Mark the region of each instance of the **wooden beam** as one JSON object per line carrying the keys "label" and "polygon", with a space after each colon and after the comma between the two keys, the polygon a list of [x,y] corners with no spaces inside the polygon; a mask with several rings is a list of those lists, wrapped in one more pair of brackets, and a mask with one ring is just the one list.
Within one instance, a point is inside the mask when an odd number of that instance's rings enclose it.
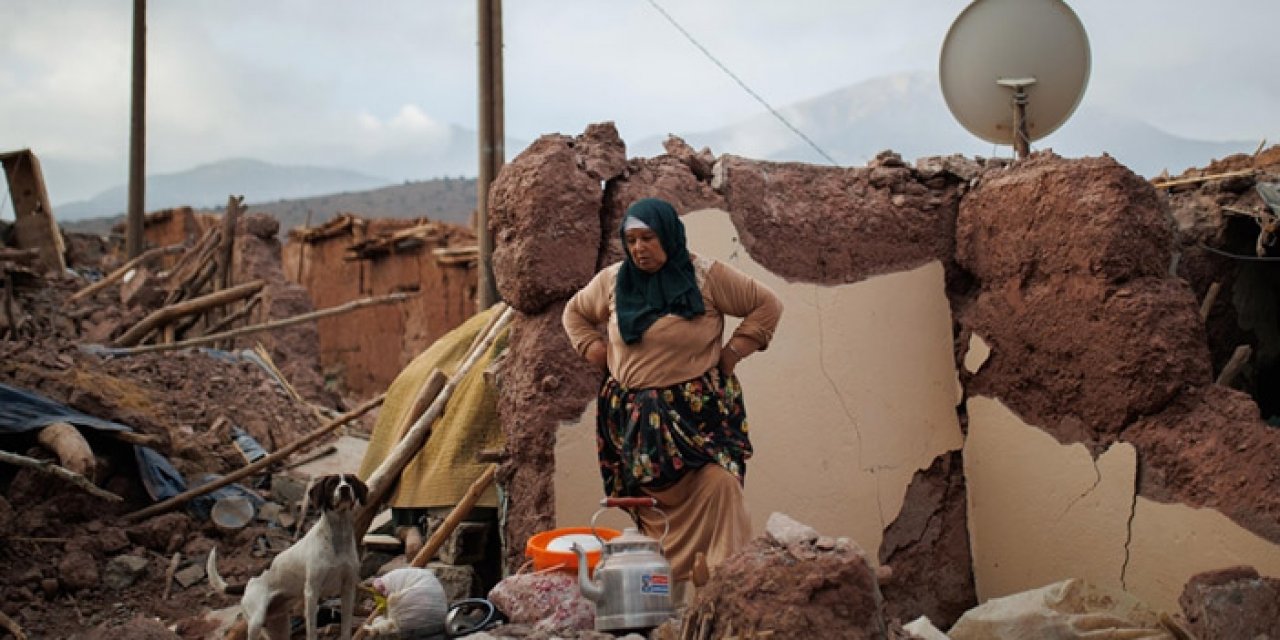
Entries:
{"label": "wooden beam", "polygon": [[83,288],[68,298],[68,302],[76,302],[92,295],[123,278],[128,272],[161,256],[179,254],[187,250],[183,244],[176,244],[163,247],[152,248],[122,265],[103,278]]}
{"label": "wooden beam", "polygon": [[267,283],[263,280],[257,280],[242,285],[162,308],[148,315],[114,341],[114,346],[121,347],[134,346],[151,331],[179,318],[248,297],[260,291]]}
{"label": "wooden beam", "polygon": [[1153,186],[1158,189],[1168,188],[1176,186],[1195,184],[1215,180],[1251,176],[1255,174],[1255,169],[1245,169],[1236,171],[1193,177],[1169,180],[1153,183]]}

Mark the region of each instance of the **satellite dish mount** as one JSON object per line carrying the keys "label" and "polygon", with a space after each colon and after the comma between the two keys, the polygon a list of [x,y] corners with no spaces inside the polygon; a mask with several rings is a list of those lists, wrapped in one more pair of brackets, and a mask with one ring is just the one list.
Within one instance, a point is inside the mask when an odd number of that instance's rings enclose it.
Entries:
{"label": "satellite dish mount", "polygon": [[1013,145],[1017,159],[1025,158],[1030,153],[1030,141],[1026,119],[1028,96],[1025,89],[1036,83],[1036,79],[1032,77],[1022,77],[1018,78],[1001,78],[996,81],[998,85],[1013,89]]}

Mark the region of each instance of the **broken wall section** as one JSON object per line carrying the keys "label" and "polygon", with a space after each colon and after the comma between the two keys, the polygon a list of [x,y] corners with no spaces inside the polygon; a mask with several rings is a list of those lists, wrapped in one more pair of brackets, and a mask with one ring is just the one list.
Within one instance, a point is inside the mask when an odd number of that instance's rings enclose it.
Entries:
{"label": "broken wall section", "polygon": [[317,320],[320,360],[327,383],[361,397],[382,392],[409,361],[450,330],[474,315],[477,278],[475,236],[467,227],[424,220],[367,219],[345,213],[321,227],[291,230],[284,252],[284,272],[289,279],[304,286],[315,308],[324,309],[363,298],[399,292],[418,292],[416,296],[393,307],[366,308]]}
{"label": "broken wall section", "polygon": [[[1212,384],[1210,359],[1196,299],[1186,282],[1171,274],[1176,236],[1167,206],[1151,185],[1108,157],[1067,160],[1046,153],[986,175],[961,204],[957,230],[957,259],[972,275],[978,291],[959,311],[962,344],[975,334],[990,348],[990,357],[964,374],[969,400],[965,466],[970,482],[969,515],[979,596],[984,599],[1042,585],[1047,578],[1080,577],[1123,588],[1157,608],[1175,612],[1182,585],[1194,574],[1228,565],[1251,564],[1267,574],[1280,571],[1280,445],[1280,431],[1262,423],[1247,396]],[[1093,541],[1087,549],[1073,543],[1072,529]],[[1132,461],[1114,462],[1116,452],[1127,450]],[[1061,444],[1041,447],[1046,434]],[[1003,438],[982,436],[1000,428]],[[1065,461],[1081,455],[1082,465]]]}
{"label": "broken wall section", "polygon": [[[594,125],[581,136],[546,135],[506,166],[492,189],[491,223],[496,240],[495,273],[502,296],[522,313],[512,326],[512,356],[503,367],[500,406],[510,457],[500,476],[512,504],[506,534],[508,567],[519,567],[526,538],[589,512],[600,494],[590,404],[601,379],[570,347],[559,320],[562,304],[602,267],[622,257],[616,231],[626,205],[641,197],[663,197],[684,212],[708,209],[688,220],[692,249],[737,264],[780,290],[795,291],[779,332],[780,342],[794,341],[745,362],[742,369],[759,452],[749,475],[747,498],[791,508],[792,515],[808,521],[833,521],[836,532],[857,531],[861,542],[875,547],[907,494],[922,496],[909,523],[895,528],[894,551],[899,562],[921,565],[897,586],[902,610],[926,610],[938,620],[954,617],[973,603],[963,512],[963,489],[909,492],[914,484],[952,483],[958,472],[953,465],[938,477],[919,478],[960,442],[953,408],[957,395],[945,282],[952,268],[950,232],[966,180],[955,171],[978,170],[976,163],[940,160],[926,168],[911,168],[889,153],[868,168],[832,169],[724,157],[716,164],[709,151],[695,152],[678,139],[668,140],[667,155],[618,162],[625,150],[611,125]],[[859,349],[885,337],[848,327],[849,311],[867,320],[866,327],[916,313],[897,335],[916,358],[894,351],[893,358],[909,365],[882,380],[900,380],[932,401],[916,403],[904,416],[940,407],[941,423],[930,417],[898,430],[911,420],[864,400],[879,388],[865,378],[882,371],[858,358]],[[824,463],[829,474],[849,466],[847,476],[810,496],[794,485],[796,450],[853,451]],[[889,303],[913,277],[930,283],[929,312],[917,307],[916,296],[876,319],[878,304],[812,283],[851,285]],[[917,235],[942,228],[942,239],[925,245],[898,235],[905,227]],[[941,574],[945,583],[963,585],[953,593],[929,595]],[[929,327],[928,339],[904,334],[918,322]],[[838,195],[851,192],[866,193],[870,203]],[[822,251],[792,253],[794,242]],[[961,534],[940,542],[937,528]],[[803,196],[816,191],[829,196],[812,202]],[[910,556],[918,539],[929,551]],[[938,557],[941,549],[958,550],[958,557]],[[805,473],[822,473],[822,465],[807,465]],[[801,419],[794,403],[809,404]],[[929,373],[907,369],[937,364]],[[822,341],[838,350],[824,355]],[[859,444],[860,424],[869,440]],[[861,282],[885,274],[885,282]],[[948,427],[954,437],[937,439]],[[810,388],[795,390],[802,379]],[[895,462],[876,466],[886,456]]]}

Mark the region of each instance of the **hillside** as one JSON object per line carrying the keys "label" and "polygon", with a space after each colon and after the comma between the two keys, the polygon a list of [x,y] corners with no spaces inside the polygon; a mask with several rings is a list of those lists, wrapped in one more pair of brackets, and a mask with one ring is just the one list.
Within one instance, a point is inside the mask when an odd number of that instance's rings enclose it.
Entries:
{"label": "hillside", "polygon": [[[281,223],[281,237],[285,237],[289,229],[305,225],[310,214],[311,225],[316,226],[345,211],[368,217],[409,218],[427,217],[433,220],[468,225],[476,203],[475,178],[442,178],[374,189],[294,199],[283,199],[265,203],[258,203],[246,198],[246,204],[252,212],[272,213]],[[60,220],[60,224],[68,231],[87,233],[107,234],[113,225],[123,220],[123,216],[116,216],[70,221]],[[199,209],[220,214],[221,207]]]}
{"label": "hillside", "polygon": [[[388,180],[352,170],[313,166],[280,165],[247,158],[234,158],[198,166],[182,172],[148,175],[146,184],[145,205],[148,211],[184,206],[199,208],[223,206],[229,194],[244,195],[250,201],[271,201],[350,191],[360,191],[389,185]],[[59,220],[67,220],[123,214],[127,207],[127,185],[117,185],[87,200],[60,204],[54,207]]]}

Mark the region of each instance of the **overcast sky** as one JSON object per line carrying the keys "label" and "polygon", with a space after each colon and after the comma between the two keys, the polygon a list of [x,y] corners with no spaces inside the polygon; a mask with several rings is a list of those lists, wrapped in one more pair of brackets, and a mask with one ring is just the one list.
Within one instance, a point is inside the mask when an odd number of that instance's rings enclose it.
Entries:
{"label": "overcast sky", "polygon": [[[430,145],[453,126],[476,129],[476,3],[469,0],[172,0],[148,3],[148,173],[171,172],[230,157],[252,157],[277,163],[334,165],[334,153],[363,152],[407,142]],[[647,0],[508,0],[504,4],[506,125],[508,136],[526,141],[548,132],[580,133],[586,124],[612,119],[626,141],[665,133],[709,130],[760,113],[762,107],[673,28]],[[1171,133],[1199,140],[1280,140],[1280,83],[1274,79],[1280,0],[1225,0],[1215,3],[1180,0],[1071,0],[1091,39],[1093,71],[1083,103],[1134,114]],[[0,151],[29,147],[59,171],[47,177],[77,184],[49,184],[54,203],[87,196],[127,179],[132,1],[126,0],[0,0]],[[968,3],[961,0],[657,0],[699,41],[768,102],[780,107],[873,77],[911,70],[934,70],[947,27]],[[12,219],[7,202],[0,205],[0,217]]]}

